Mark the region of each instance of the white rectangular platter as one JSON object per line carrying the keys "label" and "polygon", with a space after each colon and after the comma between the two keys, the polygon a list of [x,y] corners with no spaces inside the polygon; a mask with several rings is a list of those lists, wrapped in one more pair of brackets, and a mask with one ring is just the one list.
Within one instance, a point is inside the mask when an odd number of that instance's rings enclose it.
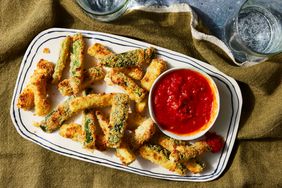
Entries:
{"label": "white rectangular platter", "polygon": [[[143,42],[115,35],[90,31],[56,28],[52,28],[42,32],[35,37],[27,49],[21,64],[11,104],[10,115],[16,129],[21,136],[47,149],[62,155],[93,163],[145,176],[162,179],[178,181],[192,181],[201,182],[213,180],[219,177],[223,172],[228,162],[236,137],[241,113],[242,103],[241,90],[234,79],[224,74],[215,68],[203,62],[179,53]],[[115,52],[119,53],[138,48],[155,47],[157,50],[157,56],[165,60],[168,64],[170,68],[175,67],[193,67],[205,72],[213,78],[218,88],[220,96],[220,112],[215,124],[211,130],[222,136],[225,141],[225,145],[221,152],[214,154],[208,153],[204,155],[202,159],[207,163],[207,168],[201,174],[188,174],[185,176],[180,176],[161,167],[139,157],[133,163],[128,166],[124,166],[114,154],[114,150],[110,150],[105,152],[96,151],[92,152],[83,148],[80,143],[62,137],[56,132],[51,134],[43,132],[41,129],[33,126],[33,122],[42,120],[44,118],[34,116],[32,112],[28,112],[17,108],[17,98],[27,84],[35,68],[38,61],[42,58],[52,62],[56,63],[59,55],[60,47],[62,40],[68,35],[72,35],[79,32],[83,34],[88,47],[97,42],[104,44]],[[115,87],[106,86],[103,82],[96,87],[102,92],[121,92],[121,90]],[[54,91],[52,95],[52,102],[57,104],[64,99],[58,92]],[[51,53],[43,53],[44,48],[49,48]],[[91,57],[87,57],[85,61],[91,61]]]}

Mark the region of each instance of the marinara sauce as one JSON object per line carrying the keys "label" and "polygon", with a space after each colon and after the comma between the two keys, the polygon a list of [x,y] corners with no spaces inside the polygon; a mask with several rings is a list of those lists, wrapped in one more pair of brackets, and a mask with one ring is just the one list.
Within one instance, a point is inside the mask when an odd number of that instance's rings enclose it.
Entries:
{"label": "marinara sauce", "polygon": [[214,100],[214,94],[208,80],[203,76],[199,73],[195,71],[187,69],[180,69],[168,73],[161,78],[156,84],[153,91],[152,100],[153,107],[155,118],[158,123],[163,129],[179,135],[184,135],[196,133],[198,131],[209,122],[212,112],[212,108]]}

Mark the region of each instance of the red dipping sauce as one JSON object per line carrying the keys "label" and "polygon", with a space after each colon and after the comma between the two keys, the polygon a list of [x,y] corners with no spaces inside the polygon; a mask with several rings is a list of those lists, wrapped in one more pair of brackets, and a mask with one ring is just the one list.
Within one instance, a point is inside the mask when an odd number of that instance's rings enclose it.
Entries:
{"label": "red dipping sauce", "polygon": [[152,106],[154,113],[155,119],[160,127],[165,130],[181,136],[186,135],[194,134],[206,128],[209,124],[214,114],[213,111],[216,100],[215,92],[211,85],[210,81],[200,73],[189,69],[179,69],[174,71],[169,72],[161,77],[155,85],[152,92]]}

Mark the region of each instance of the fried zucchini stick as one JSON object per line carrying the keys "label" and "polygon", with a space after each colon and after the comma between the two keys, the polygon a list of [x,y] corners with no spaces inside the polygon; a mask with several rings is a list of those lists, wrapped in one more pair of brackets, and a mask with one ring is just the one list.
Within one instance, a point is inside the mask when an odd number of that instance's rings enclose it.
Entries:
{"label": "fried zucchini stick", "polygon": [[51,106],[49,101],[47,97],[47,91],[46,93],[47,87],[47,83],[52,77],[52,75],[54,71],[54,64],[43,59],[41,59],[37,65],[37,68],[34,73],[31,77],[31,81],[32,88],[34,95],[35,110],[35,114],[41,116],[46,115],[49,111]]}
{"label": "fried zucchini stick", "polygon": [[170,152],[166,149],[158,145],[146,144],[148,145],[143,145],[139,150],[140,155],[145,159],[146,159],[156,164],[160,165],[165,168],[173,172],[175,172],[181,175],[185,175],[187,171],[187,168],[183,165],[180,163],[172,161],[169,158]]}
{"label": "fried zucchini stick", "polygon": [[83,143],[84,147],[91,149],[94,149],[95,147],[96,136],[95,132],[96,132],[95,118],[95,114],[94,110],[90,110],[86,109],[83,113],[83,126],[84,138]]}
{"label": "fried zucchini stick", "polygon": [[129,96],[131,100],[133,100],[137,102],[141,102],[145,97],[147,93],[147,91],[140,87],[130,78],[124,74],[125,73],[112,71],[108,73],[108,77],[111,79],[112,83],[117,85],[124,89]]}
{"label": "fried zucchini stick", "polygon": [[[116,147],[116,155],[121,161],[124,165],[127,165],[133,162],[136,158],[135,154],[131,151],[127,144],[127,143],[122,140],[120,145],[117,149]],[[100,126],[105,136],[105,138],[109,138],[110,129],[109,128],[109,122],[106,118],[100,111],[96,111],[96,116]]]}
{"label": "fried zucchini stick", "polygon": [[70,51],[70,48],[72,40],[70,36],[67,36],[63,41],[61,45],[60,53],[59,58],[55,66],[55,70],[54,70],[52,83],[55,84],[57,84],[60,80],[61,82],[63,71],[66,66]]}
{"label": "fried zucchini stick", "polygon": [[[94,57],[99,60],[101,60],[105,58],[110,55],[114,55],[114,53],[105,46],[99,43],[95,43],[95,44],[88,48],[88,54]],[[144,74],[142,68],[136,67],[129,67],[127,68],[115,68],[116,71],[119,71],[124,73],[130,77],[136,80],[141,80]]]}
{"label": "fried zucchini stick", "polygon": [[34,72],[30,79],[30,82],[20,95],[18,101],[17,105],[19,108],[23,108],[25,110],[30,110],[34,105],[35,107],[35,114],[40,116],[45,115],[49,112],[51,106],[47,98],[47,92],[46,94],[47,87],[47,83],[50,79],[53,73],[54,69],[54,64],[43,59],[42,59],[37,63],[37,67]]}
{"label": "fried zucchini stick", "polygon": [[42,116],[47,114],[50,110],[51,105],[47,97],[47,91],[46,93],[47,87],[47,83],[52,77],[52,75],[54,71],[54,64],[43,59],[41,59],[37,65],[37,68],[31,78],[32,89],[34,93],[35,113],[37,115]]}
{"label": "fried zucchini stick", "polygon": [[44,120],[38,124],[43,131],[48,132],[52,132],[56,130],[68,119],[74,115],[74,113],[70,108],[70,102],[72,101],[73,97],[71,97],[67,99],[67,100],[60,104],[46,116]]}
{"label": "fried zucchini stick", "polygon": [[189,171],[193,173],[194,174],[195,174],[203,172],[204,169],[206,165],[204,165],[206,164],[196,158],[191,158],[193,159],[190,159],[187,161],[183,163]]}
{"label": "fried zucchini stick", "polygon": [[87,52],[89,55],[94,57],[99,60],[103,59],[110,55],[111,55],[115,54],[109,49],[105,46],[99,43],[95,43],[95,44],[90,47],[89,47]]}
{"label": "fried zucchini stick", "polygon": [[167,66],[165,61],[161,59],[153,59],[149,66],[148,67],[144,77],[142,78],[141,82],[141,86],[148,91],[150,91],[151,86],[152,88],[153,83],[159,75],[167,69]]}
{"label": "fried zucchini stick", "polygon": [[[86,88],[92,84],[96,81],[102,80],[105,76],[105,73],[102,67],[91,67],[91,68],[84,70],[84,77],[83,82],[81,85],[81,89],[85,89]],[[60,92],[63,96],[68,96],[73,95],[75,94],[72,87],[71,87],[70,83],[70,79],[66,79],[59,83],[58,88]]]}
{"label": "fried zucchini stick", "polygon": [[100,150],[106,150],[107,148],[107,139],[109,132],[109,122],[108,120],[101,111],[97,110],[96,109],[95,114],[102,132],[99,134],[97,134],[97,139],[96,148]]}
{"label": "fried zucchini stick", "polygon": [[171,152],[173,152],[177,146],[181,146],[189,144],[189,143],[184,141],[178,140],[162,135],[158,138],[158,144],[165,148]]}
{"label": "fried zucchini stick", "polygon": [[156,130],[155,124],[154,123],[151,118],[148,118],[138,127],[134,130],[133,135],[131,137],[131,144],[133,149],[137,149],[147,141],[153,136]]}
{"label": "fried zucchini stick", "polygon": [[115,154],[121,161],[124,165],[128,165],[133,162],[136,158],[135,154],[132,151],[129,147],[126,142],[122,141],[119,147],[117,149],[116,147],[116,152]]}
{"label": "fried zucchini stick", "polygon": [[109,122],[105,116],[98,110],[97,109],[95,113],[99,124],[102,130],[102,131],[107,138],[109,134]]}
{"label": "fried zucchini stick", "polygon": [[107,94],[90,94],[86,96],[78,97],[74,98],[70,103],[70,109],[72,112],[76,112],[87,109],[92,108],[99,108],[108,107],[112,105],[112,101],[113,97],[115,94],[111,93]]}
{"label": "fried zucchini stick", "polygon": [[38,115],[45,115],[50,109],[50,104],[48,100],[47,101],[46,86],[47,82],[51,77],[53,73],[54,69],[54,64],[43,59],[41,59],[37,64],[36,68],[33,74],[30,79],[30,81],[19,96],[17,106],[25,110],[31,110],[35,105],[35,114]]}
{"label": "fried zucchini stick", "polygon": [[82,142],[83,140],[83,131],[81,125],[75,123],[72,123],[68,124],[64,124],[60,127],[59,134],[63,137],[73,139],[71,140]]}
{"label": "fried zucchini stick", "polygon": [[109,133],[107,140],[108,147],[113,148],[117,148],[119,147],[126,128],[126,122],[128,117],[129,103],[129,99],[128,95],[120,93],[118,93],[114,95],[112,102],[112,106],[110,114]]}
{"label": "fried zucchini stick", "polygon": [[[170,138],[166,136],[161,136],[160,138],[159,136],[158,142],[161,146],[165,148],[172,153],[177,147],[178,146],[185,146],[189,145],[189,143],[184,141],[176,140],[172,138]],[[183,162],[183,165],[185,165],[187,169],[193,173],[199,173],[203,171],[205,167],[205,164],[201,162],[197,159],[196,158],[192,158],[187,161]]]}
{"label": "fried zucchini stick", "polygon": [[206,141],[198,141],[193,144],[189,146],[187,145],[182,145],[176,146],[176,147],[170,155],[170,159],[174,161],[180,162],[184,162],[189,160],[190,159],[194,158],[208,151],[210,151],[210,148]]}
{"label": "fried zucchini stick", "polygon": [[138,66],[136,67],[141,67],[146,64],[149,64],[154,54],[155,49],[154,48],[140,49],[142,48],[130,51],[128,51],[123,53],[117,54],[108,55],[108,56],[102,59],[101,59],[100,63],[105,66],[107,67],[116,68],[120,68],[133,67]]}
{"label": "fried zucchini stick", "polygon": [[82,82],[83,80],[83,75],[84,57],[84,53],[85,43],[83,39],[83,37],[80,33],[73,36],[72,37],[72,44],[71,53],[70,60],[71,58],[70,69],[70,85],[72,89],[74,94],[76,94],[80,91]]}
{"label": "fried zucchini stick", "polygon": [[35,75],[31,78],[31,82],[33,90],[34,96],[35,110],[35,114],[39,116],[41,116],[46,115],[49,111],[51,107],[51,105],[48,99],[47,98],[47,91],[46,93],[47,85],[47,80],[46,76],[42,74],[37,74],[39,75]]}

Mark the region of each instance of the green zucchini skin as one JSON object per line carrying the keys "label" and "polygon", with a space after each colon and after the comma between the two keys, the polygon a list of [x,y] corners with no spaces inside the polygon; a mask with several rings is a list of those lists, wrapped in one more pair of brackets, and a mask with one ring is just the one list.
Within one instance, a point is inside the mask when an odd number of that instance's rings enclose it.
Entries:
{"label": "green zucchini skin", "polygon": [[124,132],[126,128],[126,122],[128,117],[129,103],[129,98],[127,94],[117,93],[113,98],[112,107],[110,115],[109,132],[107,140],[107,143],[108,147],[113,148],[117,148],[120,146]]}
{"label": "green zucchini skin", "polygon": [[170,152],[166,149],[158,145],[152,144],[146,144],[148,145],[143,145],[139,150],[140,154],[143,158],[148,160],[156,164],[160,165],[169,170],[177,173],[181,175],[185,175],[187,173],[187,169],[183,164],[176,162],[170,160],[169,158]]}
{"label": "green zucchini skin", "polygon": [[147,91],[141,87],[136,83],[129,77],[124,74],[125,73],[119,72],[111,72],[109,75],[109,77],[113,83],[119,86],[124,89],[129,96],[131,100],[133,100],[138,103],[139,102],[141,102],[145,97],[147,93]]}
{"label": "green zucchini skin", "polygon": [[[83,144],[85,148],[93,149],[95,148],[96,134],[95,135],[96,129],[95,114],[95,110],[91,109],[87,109],[83,111],[83,119],[82,126],[84,134],[84,137]],[[88,88],[84,90],[82,94],[85,96],[93,92],[91,88]]]}
{"label": "green zucchini skin", "polygon": [[72,35],[72,40],[71,53],[70,60],[71,58],[70,67],[70,84],[73,90],[74,94],[76,94],[80,91],[82,82],[83,82],[84,60],[84,55],[85,43],[83,39],[83,37],[80,33],[73,36]]}
{"label": "green zucchini skin", "polygon": [[155,51],[156,50],[152,48],[148,48],[146,49],[138,49],[130,51],[124,52],[125,53],[115,54],[109,55],[100,61],[101,64],[107,67],[118,68],[133,67],[137,66],[138,67],[142,67],[142,65],[147,64],[152,60]]}
{"label": "green zucchini skin", "polygon": [[52,83],[55,84],[56,84],[60,81],[61,81],[62,76],[64,68],[66,67],[68,58],[70,53],[70,48],[72,40],[70,36],[67,36],[63,41],[61,45],[61,48],[59,58],[55,66]]}
{"label": "green zucchini skin", "polygon": [[83,143],[84,147],[91,149],[94,149],[95,147],[95,142],[96,138],[95,131],[96,130],[94,110],[85,110],[83,116],[83,123],[84,139]]}
{"label": "green zucchini skin", "polygon": [[69,107],[69,105],[73,97],[69,97],[67,100],[60,104],[53,110],[48,114],[42,122],[40,122],[40,125],[39,125],[42,130],[46,132],[53,132],[60,128],[61,125],[68,119],[74,115],[74,112],[71,111]]}

